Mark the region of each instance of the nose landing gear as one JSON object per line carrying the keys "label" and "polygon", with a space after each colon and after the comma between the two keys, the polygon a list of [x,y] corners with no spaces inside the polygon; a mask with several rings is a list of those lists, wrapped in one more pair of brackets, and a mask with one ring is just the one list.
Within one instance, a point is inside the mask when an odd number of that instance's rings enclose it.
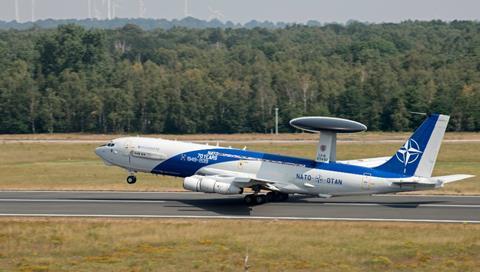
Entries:
{"label": "nose landing gear", "polygon": [[136,176],[132,175],[128,176],[126,180],[128,184],[132,184],[136,183]]}

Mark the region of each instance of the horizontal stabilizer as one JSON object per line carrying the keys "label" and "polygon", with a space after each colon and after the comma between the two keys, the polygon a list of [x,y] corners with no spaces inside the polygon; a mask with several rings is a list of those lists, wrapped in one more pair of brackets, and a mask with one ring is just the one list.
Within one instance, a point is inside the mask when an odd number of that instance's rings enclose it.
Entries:
{"label": "horizontal stabilizer", "polygon": [[444,184],[461,180],[469,178],[474,177],[474,175],[458,174],[454,175],[440,176],[428,178],[422,178],[418,180],[414,181],[402,181],[392,182],[392,184],[402,187],[407,186],[413,186],[419,188],[430,188],[428,187],[435,188],[439,188],[444,186]]}
{"label": "horizontal stabilizer", "polygon": [[473,177],[475,177],[474,175],[462,174],[456,174],[454,175],[440,176],[429,178],[432,180],[436,181],[440,181],[444,183],[448,183],[457,181]]}

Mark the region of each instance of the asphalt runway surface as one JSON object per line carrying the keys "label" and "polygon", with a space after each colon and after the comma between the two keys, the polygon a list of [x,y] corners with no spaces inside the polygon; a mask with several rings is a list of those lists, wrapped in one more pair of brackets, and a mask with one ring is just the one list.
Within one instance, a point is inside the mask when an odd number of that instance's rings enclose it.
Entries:
{"label": "asphalt runway surface", "polygon": [[250,207],[245,205],[241,195],[228,196],[188,192],[176,193],[154,192],[124,192],[62,191],[1,191],[0,196],[0,216],[35,216],[141,218],[213,218],[238,219],[327,220],[364,221],[400,221],[423,222],[480,223],[480,196],[415,196],[387,195],[339,197],[327,199],[299,196],[292,196],[288,202],[274,202]]}

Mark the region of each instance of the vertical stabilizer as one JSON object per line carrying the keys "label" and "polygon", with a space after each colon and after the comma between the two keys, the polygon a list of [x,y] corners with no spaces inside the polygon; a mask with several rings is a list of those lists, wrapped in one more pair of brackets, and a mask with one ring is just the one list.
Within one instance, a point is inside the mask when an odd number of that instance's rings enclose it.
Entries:
{"label": "vertical stabilizer", "polygon": [[449,116],[445,115],[439,115],[434,129],[426,147],[423,156],[421,156],[419,164],[413,176],[427,177],[431,177],[433,170],[440,148],[443,139],[449,120]]}
{"label": "vertical stabilizer", "polygon": [[427,118],[413,134],[387,162],[375,168],[377,169],[397,173],[409,176],[431,177],[431,176],[440,147],[450,116],[437,114],[432,114]]}

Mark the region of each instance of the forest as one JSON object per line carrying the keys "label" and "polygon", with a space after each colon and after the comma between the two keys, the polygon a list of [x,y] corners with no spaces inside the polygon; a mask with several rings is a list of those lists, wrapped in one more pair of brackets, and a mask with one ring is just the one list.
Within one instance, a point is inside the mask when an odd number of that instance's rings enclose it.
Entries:
{"label": "forest", "polygon": [[293,25],[277,28],[195,28],[177,27],[146,30],[131,23],[115,29],[88,28],[74,24],[61,25],[54,28],[38,28],[0,30],[0,133],[51,133],[55,132],[128,133],[243,133],[252,132],[269,133],[273,130],[275,108],[279,108],[280,132],[295,131],[287,124],[290,119],[301,116],[318,115],[344,117],[365,123],[370,130],[399,131],[412,130],[423,117],[409,112],[436,112],[451,115],[449,131],[480,131],[480,22],[466,21],[406,21],[401,23],[372,24],[353,22],[347,24]]}

